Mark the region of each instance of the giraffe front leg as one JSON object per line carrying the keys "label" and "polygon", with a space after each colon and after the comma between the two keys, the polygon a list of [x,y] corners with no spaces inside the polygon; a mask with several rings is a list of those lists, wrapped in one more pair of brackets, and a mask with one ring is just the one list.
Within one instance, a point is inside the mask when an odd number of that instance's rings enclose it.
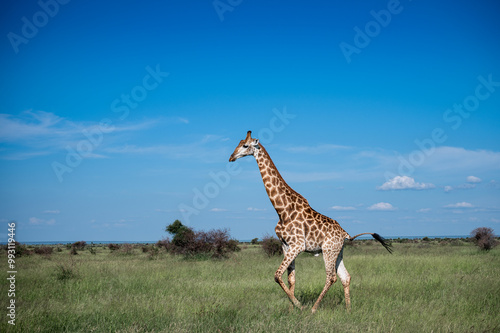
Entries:
{"label": "giraffe front leg", "polygon": [[[296,307],[301,308],[301,305],[294,295],[295,283],[295,277],[294,260],[299,252],[289,251],[285,255],[285,257],[275,274],[275,280],[281,287],[285,292],[291,301]],[[288,276],[289,287],[287,287],[282,278],[285,270],[288,270],[289,275]]]}

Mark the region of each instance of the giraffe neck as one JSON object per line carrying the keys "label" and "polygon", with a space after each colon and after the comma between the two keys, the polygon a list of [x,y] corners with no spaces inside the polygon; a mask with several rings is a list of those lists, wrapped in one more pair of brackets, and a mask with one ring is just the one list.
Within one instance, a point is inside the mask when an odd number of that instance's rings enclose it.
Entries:
{"label": "giraffe neck", "polygon": [[271,202],[281,218],[283,212],[288,208],[299,202],[308,205],[307,200],[289,186],[282,177],[276,167],[271,158],[263,146],[259,144],[260,149],[257,155],[255,156],[264,184],[266,190]]}

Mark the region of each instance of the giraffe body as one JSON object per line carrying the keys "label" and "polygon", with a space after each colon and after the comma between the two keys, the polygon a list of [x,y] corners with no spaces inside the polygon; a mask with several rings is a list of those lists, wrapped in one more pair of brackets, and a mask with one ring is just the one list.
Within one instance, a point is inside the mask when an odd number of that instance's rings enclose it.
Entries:
{"label": "giraffe body", "polygon": [[[279,217],[279,221],[275,229],[276,235],[282,243],[284,254],[284,259],[275,274],[275,281],[280,285],[294,305],[300,308],[300,303],[294,295],[295,283],[295,258],[302,252],[323,253],[326,271],[326,280],[324,288],[313,307],[312,312],[316,311],[322,299],[332,284],[336,282],[338,274],[344,288],[346,307],[350,309],[350,276],[343,263],[343,247],[345,239],[353,239],[363,234],[351,237],[340,225],[337,221],[319,213],[311,208],[307,200],[288,185],[280,174],[266,150],[257,139],[252,139],[250,130],[246,138],[237,146],[229,161],[234,161],[244,156],[253,155],[256,160],[268,195]],[[376,239],[390,251],[389,247],[379,235],[369,233]],[[286,269],[288,273],[288,287],[283,281],[282,277]]]}

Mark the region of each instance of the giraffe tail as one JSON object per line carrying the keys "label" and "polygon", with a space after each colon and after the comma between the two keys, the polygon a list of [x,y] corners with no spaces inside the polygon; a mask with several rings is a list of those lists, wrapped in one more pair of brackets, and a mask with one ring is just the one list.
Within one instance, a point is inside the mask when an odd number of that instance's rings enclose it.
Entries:
{"label": "giraffe tail", "polygon": [[348,236],[348,240],[349,238],[351,241],[358,237],[362,235],[370,235],[376,240],[381,243],[388,252],[392,254],[393,248],[392,250],[392,245],[386,241],[383,237],[376,233],[362,233],[351,237],[352,236]]}

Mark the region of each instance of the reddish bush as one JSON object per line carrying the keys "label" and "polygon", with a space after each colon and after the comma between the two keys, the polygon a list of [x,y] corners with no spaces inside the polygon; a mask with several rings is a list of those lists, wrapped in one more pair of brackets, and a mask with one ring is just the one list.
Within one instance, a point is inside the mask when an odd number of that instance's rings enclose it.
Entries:
{"label": "reddish bush", "polygon": [[497,245],[498,242],[497,242],[495,238],[494,231],[492,228],[482,227],[473,230],[470,235],[472,240],[481,250],[485,250],[486,251],[490,250]]}
{"label": "reddish bush", "polygon": [[108,248],[112,251],[114,251],[120,249],[120,245],[118,244],[109,243],[108,246]]}
{"label": "reddish bush", "polygon": [[48,246],[43,246],[39,247],[36,247],[34,251],[36,254],[45,255],[47,256],[52,254],[53,252],[53,248]]}

